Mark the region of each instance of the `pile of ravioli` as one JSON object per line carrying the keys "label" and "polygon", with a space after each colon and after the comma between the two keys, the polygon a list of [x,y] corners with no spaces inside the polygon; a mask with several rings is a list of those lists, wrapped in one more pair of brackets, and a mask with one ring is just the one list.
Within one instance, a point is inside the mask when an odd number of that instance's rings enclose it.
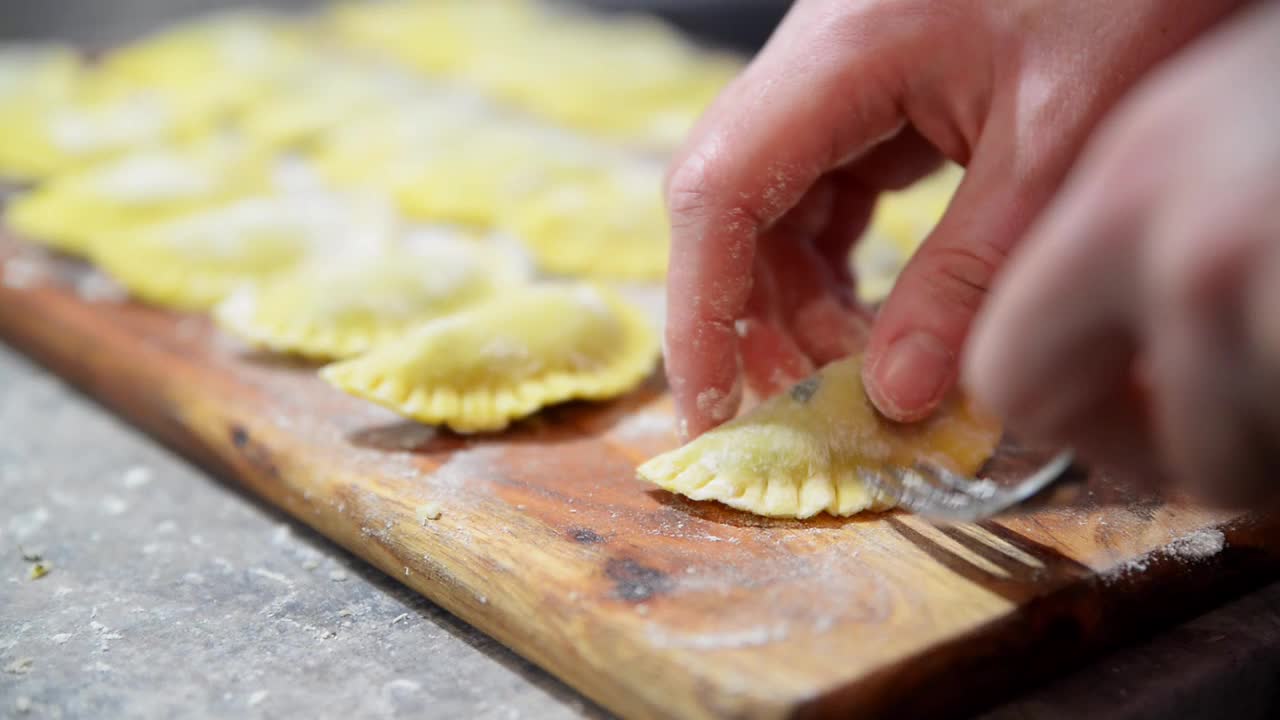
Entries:
{"label": "pile of ravioli", "polygon": [[[263,351],[314,359],[329,383],[422,422],[466,432],[497,431],[556,402],[616,398],[652,374],[660,351],[651,317],[625,299],[630,287],[660,284],[667,266],[668,229],[660,191],[663,162],[706,106],[743,64],[739,57],[696,47],[666,25],[644,17],[591,15],[531,0],[386,0],[337,4],[305,15],[239,11],[207,16],[162,30],[91,60],[67,47],[0,44],[0,180],[20,188],[5,207],[5,222],[19,237],[92,262],[140,301],[175,310],[212,313],[220,327]],[[865,300],[878,300],[944,209],[960,175],[953,171],[880,204],[871,231],[854,256]],[[680,482],[653,477],[680,492]]]}

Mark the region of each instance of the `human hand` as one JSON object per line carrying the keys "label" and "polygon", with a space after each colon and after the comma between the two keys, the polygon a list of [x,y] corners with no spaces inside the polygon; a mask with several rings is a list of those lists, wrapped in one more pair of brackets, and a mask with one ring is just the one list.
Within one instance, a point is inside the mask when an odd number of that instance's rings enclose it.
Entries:
{"label": "human hand", "polygon": [[[666,186],[673,242],[668,282],[667,370],[685,441],[734,415],[746,385],[759,395],[769,395],[831,360],[866,347],[865,379],[870,397],[884,414],[904,422],[928,416],[954,382],[970,321],[1003,259],[1059,185],[1088,134],[1111,104],[1148,69],[1235,7],[1241,0],[1024,0],[1016,2],[901,0],[799,0],[767,46],[704,116],[671,167]],[[847,256],[866,224],[879,191],[906,186],[935,168],[944,156],[967,166],[966,176],[947,214],[908,266],[869,332],[870,317],[854,300]]]}
{"label": "human hand", "polygon": [[969,386],[1029,437],[1069,444],[1086,456],[1131,470],[1161,467],[1193,491],[1222,501],[1241,502],[1275,484],[1280,463],[1280,82],[1280,4],[1264,3],[1242,14],[1177,56],[1134,90],[1098,131],[1067,184],[1010,263],[976,324],[965,368]]}

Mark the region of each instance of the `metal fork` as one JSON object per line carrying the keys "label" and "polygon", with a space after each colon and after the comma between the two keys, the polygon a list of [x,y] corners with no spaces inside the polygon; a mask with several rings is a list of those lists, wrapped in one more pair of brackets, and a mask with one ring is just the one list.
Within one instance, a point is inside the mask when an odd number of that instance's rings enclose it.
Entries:
{"label": "metal fork", "polygon": [[1013,484],[1000,484],[991,479],[962,476],[931,463],[921,462],[910,468],[892,467],[877,471],[865,471],[861,478],[872,491],[894,501],[896,505],[928,519],[952,522],[974,522],[1010,510],[1029,501],[1066,476],[1065,471],[1072,465],[1073,455],[1070,450],[1059,453],[1032,474]]}

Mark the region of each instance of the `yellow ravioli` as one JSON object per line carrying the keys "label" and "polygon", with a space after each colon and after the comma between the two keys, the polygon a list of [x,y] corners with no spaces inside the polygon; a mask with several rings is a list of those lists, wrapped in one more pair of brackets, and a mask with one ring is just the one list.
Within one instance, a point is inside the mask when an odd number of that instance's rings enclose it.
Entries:
{"label": "yellow ravioli", "polygon": [[232,10],[213,14],[169,27],[106,54],[101,63],[101,73],[112,82],[124,87],[157,91],[177,101],[207,105],[210,111],[227,111],[263,97],[276,77],[300,62],[309,49],[305,42],[305,26],[280,15],[254,10]]}
{"label": "yellow ravioli", "polygon": [[529,286],[501,295],[482,305],[427,323],[399,340],[378,347],[366,355],[322,369],[323,378],[344,391],[377,402],[420,422],[446,425],[458,432],[495,431],[546,406],[574,399],[602,400],[619,395],[638,385],[655,367],[658,351],[657,335],[640,312],[609,290],[589,285],[546,284]]}
{"label": "yellow ravioli", "polygon": [[26,103],[43,103],[54,102],[70,94],[83,68],[78,56],[71,48],[60,45],[44,44],[5,44],[0,47],[0,108]]}
{"label": "yellow ravioli", "polygon": [[246,198],[224,205],[114,234],[93,245],[93,260],[139,298],[150,303],[178,309],[207,310],[242,285],[261,281],[291,268],[312,253],[325,252],[360,240],[364,221],[344,202],[325,194],[280,197],[266,196]]}
{"label": "yellow ravioli", "polygon": [[701,109],[741,66],[741,61],[698,51],[669,27],[653,19],[638,17],[615,17],[605,20],[582,15],[548,13],[535,31],[520,37],[508,52],[477,57],[465,68],[465,78],[492,94],[558,124],[626,140],[642,140],[654,133],[655,126],[670,122],[675,107],[694,105]]}
{"label": "yellow ravioli", "polygon": [[493,226],[517,197],[535,188],[548,185],[599,165],[601,161],[593,155],[591,146],[555,132],[535,127],[510,124],[494,124],[471,131],[462,140],[436,147],[408,165],[403,157],[394,162],[399,169],[388,174],[399,207],[410,217],[429,221],[457,223],[479,227]]}
{"label": "yellow ravioli", "polygon": [[534,21],[538,13],[534,3],[523,0],[395,0],[387,2],[349,2],[336,5],[330,12],[329,23],[336,37],[346,46],[392,59],[416,70],[430,74],[455,73],[478,57],[507,52],[523,38],[534,32]]}
{"label": "yellow ravioli", "polygon": [[221,326],[249,342],[272,351],[325,359],[339,359],[357,355],[403,334],[409,328],[481,302],[500,290],[518,286],[525,278],[504,255],[471,241],[461,239],[449,242],[436,242],[423,248],[402,248],[370,253],[325,255],[266,281],[261,287],[244,287],[216,307],[215,317]]}
{"label": "yellow ravioli", "polygon": [[237,127],[247,136],[267,148],[280,149],[309,148],[337,128],[369,118],[396,116],[404,112],[406,106],[423,95],[421,82],[393,68],[317,53],[280,75],[272,84],[271,97],[251,105],[236,117]]}
{"label": "yellow ravioli", "polygon": [[357,118],[334,128],[314,150],[312,155],[317,168],[328,181],[343,187],[378,187],[389,191],[422,174],[433,155],[462,142],[470,143],[474,138],[471,134],[475,128],[491,125],[493,121],[484,117],[483,102],[475,96],[448,91],[427,93],[404,103],[393,112]]}
{"label": "yellow ravioli", "polygon": [[649,460],[638,469],[639,477],[694,500],[714,500],[758,515],[803,519],[823,511],[843,517],[867,510],[888,509],[887,500],[870,492],[859,477],[890,465],[907,468],[926,461],[971,477],[993,453],[1001,435],[999,424],[959,392],[953,393],[934,417],[918,424],[897,424],[883,418],[867,400],[861,381],[861,357],[840,360],[741,417],[703,435],[684,446]]}
{"label": "yellow ravioli", "polygon": [[235,197],[264,189],[268,178],[263,163],[233,143],[210,143],[195,147],[143,150],[85,170],[57,177],[14,199],[5,210],[8,227],[26,238],[72,254],[89,255],[94,240],[126,228],[161,220]]}
{"label": "yellow ravioli", "polygon": [[88,167],[141,148],[198,137],[209,129],[212,119],[202,106],[182,102],[151,91],[122,91],[100,85],[82,89],[71,96],[52,103],[22,103],[0,110],[0,176],[38,180],[64,172]]}
{"label": "yellow ravioli", "polygon": [[851,259],[858,282],[858,295],[865,302],[877,302],[887,297],[898,275],[919,246],[941,219],[964,173],[958,166],[950,166],[902,191],[883,194],[879,200],[866,236],[860,242]]}
{"label": "yellow ravioli", "polygon": [[601,171],[565,179],[529,195],[513,206],[506,221],[506,229],[529,247],[540,268],[550,273],[624,280],[659,280],[665,275],[669,251],[669,227],[661,195],[661,174],[658,169],[645,166]]}
{"label": "yellow ravioli", "polygon": [[23,179],[40,179],[108,160],[135,149],[201,136],[224,120],[231,110],[263,96],[271,81],[298,59],[302,46],[281,20],[245,12],[221,16],[170,29],[108,53],[98,65],[59,82],[70,86],[56,94],[54,102],[21,102],[0,108],[0,174]]}

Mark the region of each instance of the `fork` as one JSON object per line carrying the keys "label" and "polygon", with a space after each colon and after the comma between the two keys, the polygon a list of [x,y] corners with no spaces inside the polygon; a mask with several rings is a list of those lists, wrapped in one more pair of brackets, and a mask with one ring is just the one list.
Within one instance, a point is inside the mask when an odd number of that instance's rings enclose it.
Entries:
{"label": "fork", "polygon": [[1073,453],[1068,450],[1060,452],[1032,474],[1013,484],[1001,484],[989,479],[963,476],[932,463],[920,462],[909,468],[895,467],[863,472],[861,478],[873,492],[893,501],[896,505],[928,519],[952,522],[974,522],[1011,510],[1023,505],[1069,475],[1065,471],[1072,465]]}

